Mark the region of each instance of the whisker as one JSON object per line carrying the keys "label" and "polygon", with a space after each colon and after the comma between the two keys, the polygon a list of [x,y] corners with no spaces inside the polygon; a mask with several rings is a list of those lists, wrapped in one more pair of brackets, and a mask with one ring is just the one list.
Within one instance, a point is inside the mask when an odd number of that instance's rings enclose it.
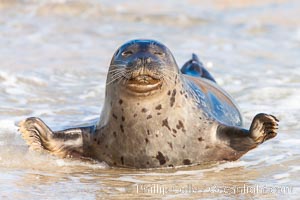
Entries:
{"label": "whisker", "polygon": [[116,73],[109,77],[112,79],[115,79],[124,75],[123,74],[122,72],[118,72],[120,73]]}
{"label": "whisker", "polygon": [[127,65],[112,65],[109,67],[113,68],[109,70],[121,69],[123,68],[117,68],[119,67],[123,67]]}
{"label": "whisker", "polygon": [[123,72],[125,70],[112,70],[114,71],[109,71],[108,74],[115,74],[113,73]]}
{"label": "whisker", "polygon": [[106,82],[106,86],[110,85],[110,84],[119,79],[120,79],[121,76],[120,76],[118,77],[117,77],[111,80],[107,83]]}
{"label": "whisker", "polygon": [[110,67],[114,67],[123,66],[128,66],[125,64],[111,64]]}
{"label": "whisker", "polygon": [[110,78],[111,80],[105,85],[108,85],[119,79],[123,76],[124,72],[125,71],[116,71],[116,72],[109,74],[111,75]]}
{"label": "whisker", "polygon": [[108,72],[113,71],[120,70],[124,70],[124,67],[127,65],[121,66],[122,65],[117,65],[115,66],[111,66],[111,67]]}
{"label": "whisker", "polygon": [[173,72],[169,70],[163,69],[162,72],[163,74],[169,76],[171,78],[170,72],[174,75],[178,75],[178,74]]}
{"label": "whisker", "polygon": [[174,72],[174,71],[170,69],[164,68],[165,69],[161,69],[163,70],[171,73],[175,75],[178,75],[178,72]]}
{"label": "whisker", "polygon": [[128,61],[120,60],[114,60],[114,63],[118,62],[128,64]]}
{"label": "whisker", "polygon": [[163,74],[161,75],[163,75],[162,78],[167,85],[171,85],[169,84],[173,82],[171,78],[172,77],[167,76],[169,75]]}

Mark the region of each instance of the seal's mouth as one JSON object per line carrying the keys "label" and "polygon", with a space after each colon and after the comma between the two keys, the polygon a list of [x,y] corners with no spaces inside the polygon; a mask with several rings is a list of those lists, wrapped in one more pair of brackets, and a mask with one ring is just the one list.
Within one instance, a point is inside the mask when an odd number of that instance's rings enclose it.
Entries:
{"label": "seal's mouth", "polygon": [[160,88],[162,84],[162,80],[149,75],[139,75],[128,80],[127,84],[127,88],[132,91],[134,92],[141,93],[146,93],[156,89]]}

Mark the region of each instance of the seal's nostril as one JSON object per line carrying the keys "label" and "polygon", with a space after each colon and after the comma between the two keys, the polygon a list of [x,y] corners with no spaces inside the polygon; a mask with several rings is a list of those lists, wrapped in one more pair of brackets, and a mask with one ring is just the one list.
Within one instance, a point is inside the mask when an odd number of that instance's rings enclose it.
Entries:
{"label": "seal's nostril", "polygon": [[137,61],[138,66],[139,65],[142,63],[142,59],[141,58],[137,58],[136,63]]}
{"label": "seal's nostril", "polygon": [[148,64],[152,62],[152,59],[149,57],[144,57],[142,58],[137,58],[136,60],[137,64],[143,64],[141,63]]}
{"label": "seal's nostril", "polygon": [[153,60],[149,57],[145,59],[147,64],[148,63],[149,63]]}

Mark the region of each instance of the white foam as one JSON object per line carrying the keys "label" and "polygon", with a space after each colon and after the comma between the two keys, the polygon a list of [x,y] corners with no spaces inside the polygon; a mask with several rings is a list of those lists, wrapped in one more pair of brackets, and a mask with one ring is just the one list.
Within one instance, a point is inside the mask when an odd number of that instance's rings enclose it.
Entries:
{"label": "white foam", "polygon": [[2,134],[13,133],[17,132],[18,127],[16,126],[14,121],[10,120],[0,120],[0,135]]}
{"label": "white foam", "polygon": [[17,86],[17,77],[13,74],[8,72],[2,71],[0,71],[0,77],[4,80],[0,83],[6,86]]}
{"label": "white foam", "polygon": [[35,110],[34,110],[32,114],[30,115],[34,116],[38,116],[49,115],[54,115],[54,111],[49,109],[40,108]]}
{"label": "white foam", "polygon": [[104,162],[98,162],[92,161],[88,162],[80,160],[76,160],[60,159],[56,159],[55,162],[58,165],[56,166],[63,167],[67,166],[70,167],[85,167],[93,169],[106,169],[110,167]]}
{"label": "white foam", "polygon": [[122,176],[117,178],[113,178],[113,180],[121,181],[123,182],[138,183],[147,183],[147,181],[140,180],[135,178],[133,178],[133,176],[124,175]]}
{"label": "white foam", "polygon": [[290,172],[300,172],[300,166],[290,166],[291,169]]}
{"label": "white foam", "polygon": [[[236,168],[241,167],[250,166],[250,163],[251,162],[247,162],[239,160],[239,161],[226,162],[218,165],[211,169],[210,170],[217,172],[218,172],[228,169]],[[254,164],[252,163],[251,163],[252,166]]]}
{"label": "white foam", "polygon": [[88,98],[92,98],[96,97],[96,92],[94,91],[90,91],[86,92],[78,97],[81,99],[83,99],[83,100]]}
{"label": "white foam", "polygon": [[286,143],[282,145],[286,146],[285,145],[285,144],[289,144],[291,146],[296,146],[294,147],[300,146],[300,139],[294,138],[296,139],[287,139],[285,137],[283,143]]}
{"label": "white foam", "polygon": [[282,179],[290,177],[290,173],[283,173],[279,174],[273,175],[273,178],[276,179]]}

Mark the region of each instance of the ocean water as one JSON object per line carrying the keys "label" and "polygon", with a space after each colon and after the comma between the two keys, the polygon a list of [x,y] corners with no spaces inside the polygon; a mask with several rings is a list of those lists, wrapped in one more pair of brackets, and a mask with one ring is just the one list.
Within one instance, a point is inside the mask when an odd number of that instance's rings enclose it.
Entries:
{"label": "ocean water", "polygon": [[[279,0],[251,1],[226,0],[150,1],[139,3],[135,1],[84,0],[0,0],[0,89],[1,93],[0,100],[0,199],[140,199],[145,198],[162,199],[299,199],[300,187],[300,39],[300,1]],[[249,152],[238,161],[191,167],[171,169],[145,170],[111,169],[105,164],[61,159],[29,151],[25,143],[18,132],[16,124],[21,120],[30,116],[40,117],[55,130],[88,122],[97,119],[103,106],[106,75],[111,57],[118,46],[131,39],[149,38],[158,40],[167,45],[173,53],[179,66],[191,57],[191,53],[196,53],[225,90],[231,94],[238,104],[244,117],[245,125],[248,128],[255,114],[262,112],[273,114],[280,119],[280,123],[277,137]]]}

